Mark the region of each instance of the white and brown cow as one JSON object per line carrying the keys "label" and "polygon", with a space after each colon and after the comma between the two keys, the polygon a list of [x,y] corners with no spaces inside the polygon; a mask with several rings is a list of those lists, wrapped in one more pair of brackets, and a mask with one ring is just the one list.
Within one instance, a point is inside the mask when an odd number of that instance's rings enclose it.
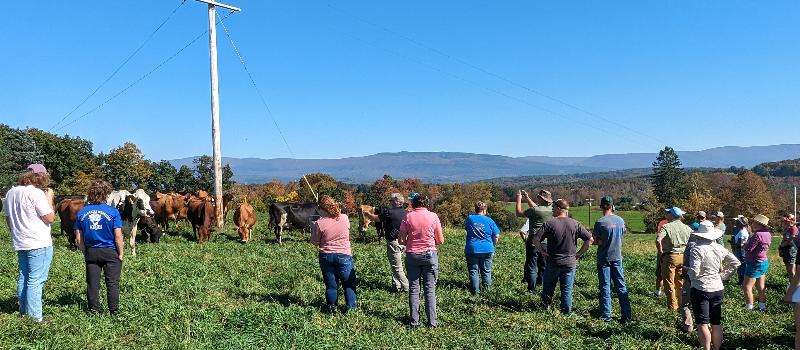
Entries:
{"label": "white and brown cow", "polygon": [[116,207],[120,212],[123,223],[123,232],[128,238],[132,256],[136,256],[136,238],[138,225],[141,217],[151,217],[154,213],[150,203],[150,196],[145,193],[143,189],[138,189],[132,194],[126,190],[114,191],[107,199],[107,204]]}

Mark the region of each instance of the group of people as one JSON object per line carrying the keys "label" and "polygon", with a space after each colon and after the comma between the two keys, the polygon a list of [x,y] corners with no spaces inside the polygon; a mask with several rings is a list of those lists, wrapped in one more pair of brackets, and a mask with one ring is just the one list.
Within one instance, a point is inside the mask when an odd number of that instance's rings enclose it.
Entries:
{"label": "group of people", "polygon": [[[42,289],[48,277],[53,255],[53,244],[50,225],[54,222],[53,191],[49,188],[50,178],[46,168],[40,164],[31,164],[19,178],[17,185],[12,187],[6,194],[3,212],[11,235],[12,248],[17,252],[18,264],[18,277],[17,294],[20,314],[29,316],[37,322],[44,321],[42,309]],[[77,219],[74,226],[77,246],[83,252],[86,272],[87,296],[89,311],[93,313],[101,313],[99,291],[101,274],[104,274],[107,291],[107,309],[112,314],[116,314],[119,306],[119,283],[124,256],[122,226],[122,221],[118,210],[106,204],[106,199],[112,191],[111,185],[105,181],[92,181],[87,194],[87,205],[77,213]]]}
{"label": "group of people", "polygon": [[[716,211],[708,221],[704,212],[698,212],[692,225],[683,223],[685,212],[676,206],[666,209],[657,230],[656,297],[663,289],[669,309],[682,311],[685,331],[692,331],[696,323],[700,346],[720,348],[723,341],[721,323],[725,282],[736,272],[743,292],[745,309],[754,309],[753,287],[758,286],[758,310],[766,311],[765,278],[769,265],[767,254],[772,240],[769,218],[763,215],[735,218],[730,252],[724,246],[724,214]],[[526,246],[522,281],[533,294],[541,284],[540,303],[547,308],[552,302],[556,284],[560,286],[560,311],[568,315],[572,310],[572,294],[577,262],[593,244],[597,245],[598,300],[601,320],[611,321],[611,296],[612,284],[620,304],[622,324],[632,320],[631,304],[624,276],[622,240],[627,231],[624,220],[615,214],[613,197],[605,196],[599,202],[603,213],[590,231],[569,215],[570,204],[564,199],[553,200],[550,192],[541,189],[534,197],[521,190],[516,195],[516,215],[528,219],[519,232]],[[437,215],[427,209],[431,200],[424,194],[415,193],[408,197],[394,192],[389,199],[390,207],[376,214],[364,213],[369,219],[383,224],[387,253],[394,291],[408,293],[409,326],[420,327],[420,291],[423,295],[428,327],[437,327],[436,286],[439,275],[438,246],[444,243],[442,225]],[[48,276],[53,253],[50,225],[54,222],[53,197],[48,172],[42,164],[31,164],[6,195],[4,215],[11,234],[12,246],[17,253],[19,270],[17,291],[20,313],[42,322],[42,288]],[[92,182],[87,194],[87,204],[78,214],[74,227],[77,245],[85,256],[87,297],[90,312],[101,313],[99,298],[100,276],[104,274],[107,290],[107,309],[112,315],[119,309],[119,283],[124,257],[120,212],[105,201],[113,189],[109,183],[98,180]],[[324,215],[312,223],[311,241],[318,247],[319,264],[325,286],[326,308],[331,311],[337,309],[340,286],[343,290],[347,311],[357,309],[356,270],[350,243],[350,220],[331,196],[322,196],[319,205]],[[487,214],[487,204],[479,201],[465,221],[466,238],[464,251],[471,294],[491,288],[493,258],[501,229]],[[800,322],[800,274],[796,267],[800,238],[794,215],[788,213],[783,219],[783,234],[779,249],[790,281],[784,301],[795,303],[795,319]],[[523,211],[523,198],[529,207]]]}
{"label": "group of people", "polygon": [[[744,309],[753,310],[756,304],[753,288],[757,287],[757,310],[766,312],[766,275],[769,268],[768,252],[772,243],[772,229],[767,216],[759,214],[749,218],[739,215],[734,220],[734,228],[730,238],[731,252],[725,248],[725,233],[724,214],[716,211],[708,221],[704,211],[696,212],[694,221],[690,226],[684,223],[683,218],[686,213],[678,207],[672,207],[665,210],[665,217],[658,225],[656,244],[658,252],[656,274],[656,297],[660,296],[663,289],[667,300],[667,306],[673,310],[682,309],[683,331],[691,332],[697,324],[699,342],[706,350],[712,346],[719,349],[723,340],[721,324],[725,283],[736,272],[738,276],[738,283],[744,294]],[[795,319],[800,322],[800,287],[796,272],[798,238],[795,215],[787,214],[782,218],[783,234],[778,251],[785,265],[789,283],[784,301],[795,303]],[[800,348],[800,340],[796,338],[796,347]]]}

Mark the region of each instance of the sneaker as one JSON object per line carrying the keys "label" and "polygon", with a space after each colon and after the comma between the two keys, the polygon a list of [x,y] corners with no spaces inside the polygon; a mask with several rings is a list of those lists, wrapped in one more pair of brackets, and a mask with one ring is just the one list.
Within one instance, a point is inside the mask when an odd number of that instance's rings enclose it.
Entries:
{"label": "sneaker", "polygon": [[759,303],[758,307],[759,311],[763,311],[762,312],[766,311],[766,304],[764,303]]}
{"label": "sneaker", "polygon": [[654,292],[654,297],[658,298],[662,296],[662,294],[661,290],[658,290]]}

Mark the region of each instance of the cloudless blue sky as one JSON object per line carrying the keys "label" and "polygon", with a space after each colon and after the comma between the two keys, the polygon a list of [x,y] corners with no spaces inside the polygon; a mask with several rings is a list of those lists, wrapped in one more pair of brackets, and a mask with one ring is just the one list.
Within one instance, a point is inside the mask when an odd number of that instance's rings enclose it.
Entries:
{"label": "cloudless blue sky", "polygon": [[[456,151],[509,155],[582,156],[609,153],[654,152],[667,144],[679,150],[696,150],[727,145],[748,146],[800,142],[800,2],[794,1],[614,1],[401,1],[280,1],[228,0],[244,10],[225,21],[297,158],[335,158],[391,151]],[[106,78],[181,1],[177,0],[50,1],[4,3],[0,107],[0,123],[49,130]],[[56,131],[93,140],[96,151],[106,152],[126,141],[136,142],[150,160],[170,159],[211,153],[208,42],[206,35],[148,77],[100,109]],[[290,156],[224,33],[218,25],[222,145],[224,156],[273,158]],[[208,28],[206,5],[188,0],[173,17],[113,79],[66,121],[70,122],[126,87]]]}

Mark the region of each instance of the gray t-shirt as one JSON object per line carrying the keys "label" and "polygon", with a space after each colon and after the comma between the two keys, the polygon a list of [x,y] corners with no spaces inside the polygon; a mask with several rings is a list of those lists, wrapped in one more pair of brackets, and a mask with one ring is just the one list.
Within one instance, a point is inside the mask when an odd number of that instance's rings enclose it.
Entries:
{"label": "gray t-shirt", "polygon": [[598,243],[597,262],[613,262],[622,260],[622,244],[623,236],[626,231],[625,222],[621,217],[614,214],[601,217],[595,224],[593,231],[594,235],[598,237],[599,241]]}
{"label": "gray t-shirt", "polygon": [[585,241],[589,239],[591,235],[582,224],[571,218],[565,217],[556,217],[548,221],[536,232],[535,236],[541,240],[547,240],[547,252],[548,254],[547,263],[556,266],[576,267],[576,262],[577,240],[580,239]]}

